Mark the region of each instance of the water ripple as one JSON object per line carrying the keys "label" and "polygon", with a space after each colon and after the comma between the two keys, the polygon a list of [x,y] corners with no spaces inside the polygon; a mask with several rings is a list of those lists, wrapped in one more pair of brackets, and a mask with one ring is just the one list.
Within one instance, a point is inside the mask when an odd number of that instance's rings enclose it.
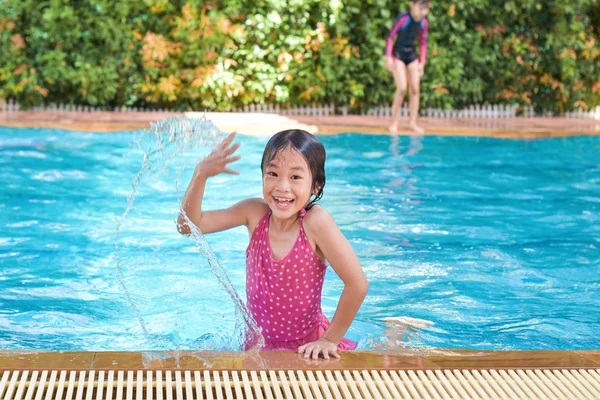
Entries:
{"label": "water ripple", "polygon": [[[402,346],[485,349],[599,349],[600,311],[600,169],[597,163],[600,137],[588,137],[531,141],[516,141],[461,137],[394,138],[351,134],[321,137],[328,151],[327,181],[322,202],[336,220],[357,253],[371,283],[369,294],[347,336],[360,342],[363,349]],[[7,149],[1,146],[0,222],[0,346],[13,349],[73,350],[147,350],[148,342],[115,276],[114,229],[131,193],[131,179],[139,172],[142,152],[130,146],[141,132],[101,135],[51,130],[0,128]],[[157,170],[137,194],[134,208],[122,228],[120,239],[122,261],[128,266],[122,275],[137,308],[152,332],[153,349],[228,347],[227,333],[236,331],[235,305],[191,242],[177,233],[175,223],[180,198],[175,187],[187,185],[194,165],[209,149],[198,149],[170,159],[175,170]],[[222,176],[209,182],[203,205],[207,210],[229,205],[249,196],[261,196],[260,160],[266,139],[241,137],[240,176]],[[247,230],[240,228],[206,237],[237,291],[244,297],[244,251],[248,241]],[[408,329],[404,344],[386,342],[385,318],[400,317],[433,322],[428,327]],[[344,285],[329,269],[323,294],[323,310],[331,318]],[[180,177],[173,172],[185,168]]]}

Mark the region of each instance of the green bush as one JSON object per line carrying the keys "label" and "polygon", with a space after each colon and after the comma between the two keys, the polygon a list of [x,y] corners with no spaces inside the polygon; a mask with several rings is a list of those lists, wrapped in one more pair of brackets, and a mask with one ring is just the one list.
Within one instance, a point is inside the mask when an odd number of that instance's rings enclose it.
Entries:
{"label": "green bush", "polygon": [[[231,0],[204,1],[157,0],[0,0],[0,98],[15,98],[24,106],[57,103],[72,103],[106,107],[134,106],[151,108],[228,110],[252,103],[283,104],[330,104],[349,105],[356,110],[390,102],[394,92],[392,75],[383,68],[385,40],[397,14],[408,8],[408,1],[372,0]],[[421,91],[422,105],[447,109],[459,108],[472,104],[515,104],[558,113],[578,108],[588,109],[600,105],[600,2],[596,0],[433,0],[430,14],[429,53]]]}

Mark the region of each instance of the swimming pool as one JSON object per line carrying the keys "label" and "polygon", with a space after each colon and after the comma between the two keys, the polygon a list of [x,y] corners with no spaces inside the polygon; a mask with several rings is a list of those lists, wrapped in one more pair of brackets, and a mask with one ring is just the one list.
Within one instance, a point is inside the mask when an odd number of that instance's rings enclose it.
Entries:
{"label": "swimming pool", "polygon": [[[404,316],[432,321],[435,325],[411,335],[411,346],[482,349],[600,349],[600,251],[600,137],[519,141],[464,137],[395,137],[346,134],[321,137],[328,152],[327,181],[322,204],[330,211],[357,252],[371,284],[369,294],[347,336],[360,342],[362,349],[374,346],[384,330],[383,317]],[[116,277],[115,226],[126,207],[133,180],[141,166],[141,154],[129,145],[141,132],[98,134],[57,130],[0,128],[0,347],[8,349],[97,350],[226,349],[235,322],[233,302],[196,250],[194,241],[177,234],[174,222],[178,211],[177,178],[184,191],[193,168],[189,166],[179,178],[172,169],[145,178],[120,236],[120,261],[130,301]],[[216,177],[209,182],[204,204],[207,209],[227,205],[249,196],[261,196],[259,164],[266,139],[240,137],[242,160],[236,164],[242,175]],[[234,287],[244,297],[244,251],[248,241],[247,232],[243,228],[208,236],[208,241],[226,269]],[[330,269],[323,294],[323,311],[331,318],[343,285]],[[180,166],[195,161],[203,152],[194,152],[176,161]],[[151,336],[143,335],[137,311]]]}

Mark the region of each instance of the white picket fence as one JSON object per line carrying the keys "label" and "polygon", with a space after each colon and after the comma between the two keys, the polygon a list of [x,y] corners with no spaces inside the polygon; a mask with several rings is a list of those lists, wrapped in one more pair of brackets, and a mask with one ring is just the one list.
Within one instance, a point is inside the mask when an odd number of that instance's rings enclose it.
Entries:
{"label": "white picket fence", "polygon": [[[436,118],[473,118],[490,119],[522,117],[526,118],[547,117],[553,117],[552,111],[541,114],[536,114],[533,107],[526,108],[521,116],[517,115],[518,107],[509,105],[473,105],[461,110],[445,110],[430,108],[421,109],[419,115]],[[252,104],[233,110],[233,112],[254,113],[267,113],[283,115],[308,116],[315,116],[350,115],[349,108],[344,106],[326,105],[285,106],[266,104]],[[147,109],[135,107],[121,107],[113,109],[67,104],[51,105],[31,108],[30,111],[63,112],[78,112],[87,113],[113,111],[118,112],[168,112],[172,110],[162,109]],[[571,118],[600,120],[600,105],[593,110],[586,111],[581,109],[564,113],[563,117]],[[377,117],[392,117],[392,110],[390,105],[385,105],[372,108],[359,114]],[[19,103],[10,99],[0,103],[0,112],[12,112],[21,110]],[[406,117],[410,114],[406,104],[400,111],[400,115]]]}
{"label": "white picket fence", "polygon": [[[469,107],[461,110],[445,110],[430,108],[425,108],[420,110],[420,115],[435,118],[510,118],[517,117],[517,113],[518,107],[514,106],[500,105],[473,105]],[[392,117],[392,109],[390,105],[374,107],[362,115],[381,117]],[[408,117],[410,112],[406,105],[399,110],[402,117]],[[536,116],[532,108],[531,110],[526,110],[525,116],[532,117]]]}
{"label": "white picket fence", "polygon": [[265,113],[270,113],[282,115],[296,115],[319,116],[330,116],[336,114],[336,108],[333,104],[327,105],[288,106],[283,108],[279,105],[250,104],[239,109],[232,110],[235,112]]}
{"label": "white picket fence", "polygon": [[[489,119],[522,117],[527,118],[554,117],[555,115],[551,112],[547,112],[537,115],[533,107],[527,107],[524,111],[522,115],[517,115],[518,107],[507,105],[473,105],[461,110],[445,110],[430,108],[421,109],[419,115],[436,118],[474,118]],[[600,105],[593,110],[589,111],[580,110],[564,113],[563,117],[569,118],[592,119],[600,120]],[[366,111],[363,115],[379,117],[392,117],[392,111],[391,106],[379,106]],[[408,117],[410,112],[406,104],[400,111],[401,117]],[[347,110],[342,110],[343,115],[347,115]]]}
{"label": "white picket fence", "polygon": [[[165,109],[147,109],[135,107],[119,107],[115,108],[99,107],[95,107],[87,105],[59,104],[60,105],[53,104],[33,107],[28,109],[28,111],[33,111],[40,112],[38,111],[53,112],[78,112],[82,113],[99,112],[167,112],[171,112],[171,110]],[[0,99],[0,112],[11,112],[20,111],[21,107],[19,103],[11,99],[3,102]]]}

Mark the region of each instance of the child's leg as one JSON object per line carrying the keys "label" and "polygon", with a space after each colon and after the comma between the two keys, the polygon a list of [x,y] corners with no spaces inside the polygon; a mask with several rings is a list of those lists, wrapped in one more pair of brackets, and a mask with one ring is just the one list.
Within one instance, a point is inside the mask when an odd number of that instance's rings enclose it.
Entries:
{"label": "child's leg", "polygon": [[389,128],[389,132],[393,134],[397,134],[397,130],[399,122],[400,115],[400,111],[406,91],[407,87],[407,80],[406,67],[404,63],[398,59],[394,59],[394,63],[393,74],[396,85],[396,89],[392,106],[392,123]]}
{"label": "child's leg", "polygon": [[420,134],[424,133],[424,129],[416,124],[419,111],[420,99],[420,68],[419,61],[415,60],[408,65],[408,81],[410,100],[409,99],[410,121],[409,126],[415,133]]}

